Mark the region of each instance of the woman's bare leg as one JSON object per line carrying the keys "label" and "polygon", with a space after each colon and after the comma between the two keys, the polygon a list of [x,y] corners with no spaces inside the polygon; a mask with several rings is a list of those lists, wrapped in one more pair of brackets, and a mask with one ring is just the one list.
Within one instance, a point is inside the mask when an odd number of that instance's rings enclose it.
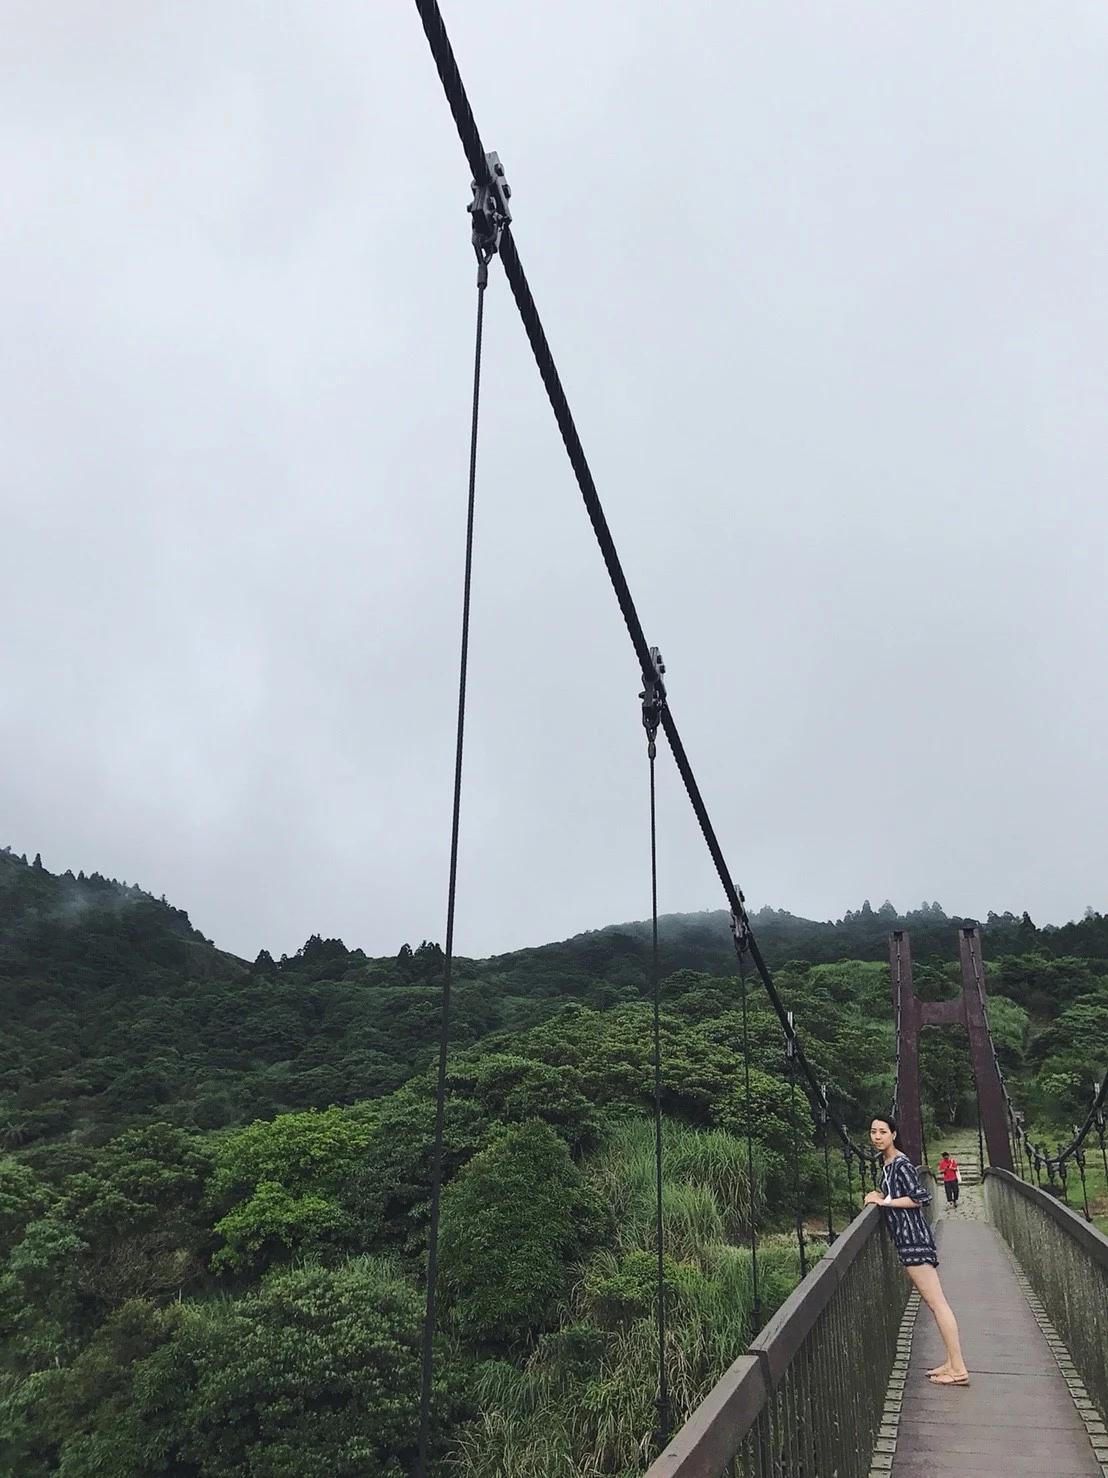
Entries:
{"label": "woman's bare leg", "polygon": [[933,1374],[951,1374],[956,1380],[964,1377],[967,1373],[961,1350],[957,1323],[952,1310],[943,1292],[936,1268],[930,1263],[906,1267],[908,1275],[932,1313],[947,1352],[946,1366],[937,1367]]}

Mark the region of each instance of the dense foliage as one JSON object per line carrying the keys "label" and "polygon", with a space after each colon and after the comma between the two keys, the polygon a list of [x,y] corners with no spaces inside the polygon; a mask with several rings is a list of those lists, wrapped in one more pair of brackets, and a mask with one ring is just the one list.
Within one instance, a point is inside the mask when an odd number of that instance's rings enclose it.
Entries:
{"label": "dense foliage", "polygon": [[[0,851],[0,1473],[202,1478],[411,1473],[415,1443],[441,952],[429,942],[381,960],[314,935],[294,957],[245,963],[214,948],[167,902],[97,876],[61,876]],[[654,1142],[648,929],[632,924],[486,961],[458,961],[446,1119],[434,1453],[438,1468],[471,1478],[638,1472],[654,1426]],[[663,920],[664,1268],[676,1415],[688,1410],[751,1336],[750,1228],[758,1226],[764,1314],[781,1302],[798,1274],[792,1224],[795,1177],[813,1238],[826,1219],[823,1154],[811,1136],[807,1104],[786,1079],[778,1023],[758,989],[750,999],[750,1119],[740,1053],[742,1022],[726,916],[707,914]],[[886,934],[896,924],[911,929],[919,992],[937,999],[957,990],[955,923],[933,904],[905,917],[867,906],[832,925],[766,910],[755,919],[759,940],[842,1114],[858,1128],[891,1094],[893,1046]],[[1043,1130],[1080,1118],[1108,1044],[1108,919],[1093,913],[1064,929],[1037,929],[1026,915],[990,915],[983,931],[994,1032],[1007,1073]],[[973,1122],[974,1100],[964,1039],[937,1030],[925,1034],[920,1068],[928,1127]],[[841,1162],[832,1160],[834,1213],[839,1225],[849,1212]],[[747,1176],[748,1132],[757,1174]]]}

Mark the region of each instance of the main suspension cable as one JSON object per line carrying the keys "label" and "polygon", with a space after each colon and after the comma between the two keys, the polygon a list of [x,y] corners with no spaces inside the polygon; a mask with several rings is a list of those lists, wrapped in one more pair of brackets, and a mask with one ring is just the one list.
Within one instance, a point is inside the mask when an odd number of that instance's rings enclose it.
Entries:
{"label": "main suspension cable", "polygon": [[435,1127],[432,1161],[426,1300],[423,1337],[418,1464],[419,1478],[426,1478],[428,1469],[433,1365],[433,1342],[436,1312],[438,1237],[441,1194],[451,984],[456,901],[457,871],[470,621],[477,448],[483,330],[484,295],[488,280],[487,263],[479,254],[467,511],[452,820],[441,1015],[436,1094]]}
{"label": "main suspension cable", "polygon": [[[508,215],[498,242],[501,260],[572,467],[642,673],[644,684],[655,679],[650,647],[641,624],[572,414],[514,240]],[[749,954],[787,1038],[795,1042],[796,1066],[806,1082],[810,1103],[815,1103],[819,1091],[817,1077],[807,1060],[749,926],[744,896],[732,879],[668,703],[662,708],[661,723],[733,915],[744,921]],[[437,0],[414,0],[476,185],[478,189],[498,189],[491,156],[485,153]],[[829,1120],[841,1142],[852,1145],[860,1159],[868,1152],[853,1144],[843,1123],[832,1113]]]}

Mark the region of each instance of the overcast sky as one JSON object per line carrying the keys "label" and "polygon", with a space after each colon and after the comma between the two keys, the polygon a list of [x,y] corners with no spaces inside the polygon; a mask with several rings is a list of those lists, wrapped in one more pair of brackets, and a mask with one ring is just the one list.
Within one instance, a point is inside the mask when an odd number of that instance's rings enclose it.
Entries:
{"label": "overcast sky", "polygon": [[[1108,337],[1108,12],[1101,2],[843,0],[442,0],[485,146],[499,151],[514,189],[515,234],[649,639],[665,654],[672,706],[732,869],[751,901],[827,918],[869,899],[971,912],[1028,908],[1039,923],[1108,907],[1106,352]],[[467,168],[411,1],[0,1],[0,844],[164,892],[225,949],[292,951],[317,930],[379,954],[444,932],[474,301]],[[488,295],[457,947],[484,955],[643,915],[649,910],[646,767],[635,662],[499,265]],[[666,911],[720,907],[723,898],[665,749],[659,763],[661,904]]]}

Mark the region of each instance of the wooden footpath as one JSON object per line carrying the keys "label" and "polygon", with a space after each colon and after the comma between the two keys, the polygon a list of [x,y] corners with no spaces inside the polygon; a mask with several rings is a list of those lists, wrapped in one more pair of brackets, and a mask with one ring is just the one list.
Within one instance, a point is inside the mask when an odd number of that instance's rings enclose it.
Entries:
{"label": "wooden footpath", "polygon": [[935,1387],[924,1372],[944,1359],[944,1350],[929,1311],[922,1304],[915,1324],[891,1478],[1017,1478],[1021,1475],[1048,1475],[1052,1478],[1103,1478],[1104,1473],[1065,1380],[1018,1282],[1004,1244],[983,1217],[979,1189],[966,1190],[959,1210],[943,1216],[939,1246],[941,1279],[958,1321],[971,1381],[969,1388]]}

